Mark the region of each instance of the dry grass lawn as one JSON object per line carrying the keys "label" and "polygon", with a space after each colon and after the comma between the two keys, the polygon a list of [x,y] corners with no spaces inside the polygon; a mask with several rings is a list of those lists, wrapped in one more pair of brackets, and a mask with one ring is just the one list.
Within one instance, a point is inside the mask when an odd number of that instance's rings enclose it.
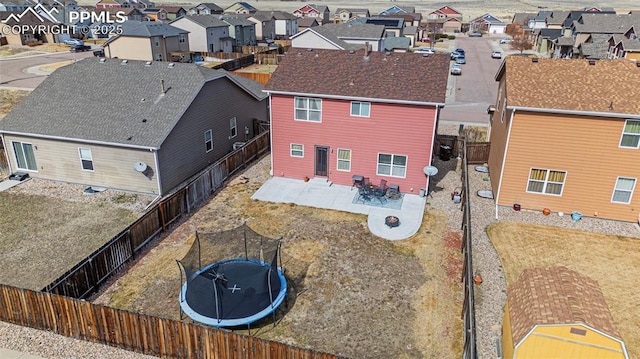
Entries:
{"label": "dry grass lawn", "polygon": [[269,319],[259,324],[251,333],[260,337],[356,358],[451,358],[461,356],[461,275],[460,234],[447,232],[444,213],[426,213],[421,232],[407,241],[390,241],[375,237],[367,229],[366,216],[291,205],[254,201],[249,198],[268,176],[269,158],[265,157],[244,174],[251,179],[247,184],[237,183],[226,188],[137,262],[131,269],[96,298],[93,302],[168,318],[179,319],[178,295],[180,283],[179,272],[175,260],[182,258],[193,241],[193,231],[214,232],[232,228],[242,224],[244,220],[257,232],[273,238],[283,237],[282,257],[290,287],[288,295],[289,307],[278,311],[278,325],[273,327]]}
{"label": "dry grass lawn", "polygon": [[606,235],[561,228],[520,223],[497,223],[488,227],[487,232],[502,261],[508,286],[514,282],[525,268],[544,267],[562,265],[597,280],[603,293],[615,321],[615,324],[627,346],[631,358],[640,358],[640,297],[637,292],[640,285],[640,240],[634,238]]}
{"label": "dry grass lawn", "polygon": [[29,95],[30,91],[0,89],[0,120],[6,116],[12,109],[28,95]]}
{"label": "dry grass lawn", "polygon": [[0,283],[36,290],[40,290],[94,251],[136,219],[136,214],[106,203],[92,204],[74,202],[43,196],[10,193],[0,191],[0,262],[2,266],[0,273]]}
{"label": "dry grass lawn", "polygon": [[67,61],[63,61],[49,64],[40,66],[39,70],[43,71],[52,72],[57,69],[66,66],[75,62],[75,60],[65,60]]}
{"label": "dry grass lawn", "polygon": [[277,66],[278,65],[273,65],[256,64],[243,68],[237,71],[239,72],[256,73],[272,73],[276,70]]}

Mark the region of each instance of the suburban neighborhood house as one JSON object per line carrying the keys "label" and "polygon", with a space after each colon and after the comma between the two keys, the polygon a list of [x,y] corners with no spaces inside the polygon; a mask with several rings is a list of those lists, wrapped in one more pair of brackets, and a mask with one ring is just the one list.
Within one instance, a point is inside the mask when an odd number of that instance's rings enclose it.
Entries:
{"label": "suburban neighborhood house", "polygon": [[171,22],[170,25],[188,32],[190,50],[200,52],[222,52],[229,53],[233,51],[234,40],[229,35],[229,24],[218,17],[220,15],[186,15]]}
{"label": "suburban neighborhood house", "polygon": [[[0,130],[11,172],[27,172],[31,177],[163,196],[234,149],[234,142],[242,142],[254,136],[253,122],[268,120],[267,97],[258,83],[220,71],[189,64],[111,59],[88,58],[56,70],[21,103],[0,122]],[[79,106],[68,106],[69,99],[89,99]],[[98,81],[77,81],[90,78],[101,79]]]}
{"label": "suburban neighborhood house", "polygon": [[183,30],[165,23],[150,21],[127,21],[122,24],[122,33],[108,39],[103,45],[106,57],[135,60],[152,61],[178,61],[186,57],[190,58],[188,31]]}
{"label": "suburban neighborhood house", "polygon": [[305,29],[291,37],[291,45],[295,48],[311,48],[324,49],[343,50],[363,48],[365,45],[370,46],[373,51],[383,51],[385,47],[385,26],[381,25],[363,24],[348,25],[346,24],[329,24]]}
{"label": "suburban neighborhood house", "polygon": [[488,162],[492,187],[496,203],[496,216],[498,207],[518,205],[523,209],[542,210],[547,208],[554,212],[571,213],[575,210],[583,215],[630,222],[638,222],[640,203],[640,196],[634,194],[640,172],[634,164],[640,162],[640,90],[637,85],[640,81],[640,66],[630,60],[544,59],[510,56],[503,62],[496,76],[499,85],[496,106],[491,120],[490,131],[491,148]]}
{"label": "suburban neighborhood house", "polygon": [[[283,60],[265,87],[270,96],[272,169],[273,176],[297,179],[310,178],[323,178],[336,184],[351,185],[353,176],[368,177],[373,184],[383,179],[398,185],[401,192],[418,194],[420,188],[425,188],[427,179],[423,171],[425,166],[431,165],[436,130],[440,109],[444,106],[450,58],[446,55],[432,55],[428,57],[410,53],[373,52],[366,49],[348,50],[301,49],[292,47],[286,54]],[[420,81],[415,81],[415,69],[426,69]],[[298,76],[311,68],[317,76],[306,78]]]}

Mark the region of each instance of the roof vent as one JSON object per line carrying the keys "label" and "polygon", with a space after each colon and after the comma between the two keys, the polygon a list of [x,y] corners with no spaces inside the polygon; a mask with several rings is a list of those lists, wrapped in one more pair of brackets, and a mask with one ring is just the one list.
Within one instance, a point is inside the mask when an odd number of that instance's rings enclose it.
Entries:
{"label": "roof vent", "polygon": [[102,58],[98,61],[101,63],[105,63],[106,62],[106,58]]}
{"label": "roof vent", "polygon": [[175,63],[169,63],[168,66],[168,68],[174,68],[175,67]]}
{"label": "roof vent", "polygon": [[532,57],[532,62],[534,63],[538,63],[539,59],[536,57]]}
{"label": "roof vent", "polygon": [[126,65],[128,62],[128,60],[124,59],[126,60],[122,60],[121,63],[122,65]]}
{"label": "roof vent", "polygon": [[591,59],[588,61],[589,65],[594,65],[596,64],[596,60],[592,59]]}
{"label": "roof vent", "polygon": [[151,66],[152,62],[151,61],[147,61],[146,63],[145,61],[145,66]]}

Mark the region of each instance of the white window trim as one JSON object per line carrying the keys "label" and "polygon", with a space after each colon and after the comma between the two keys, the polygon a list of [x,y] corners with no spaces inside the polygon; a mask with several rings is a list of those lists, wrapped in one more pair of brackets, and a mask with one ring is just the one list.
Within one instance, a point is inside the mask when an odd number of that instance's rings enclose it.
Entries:
{"label": "white window trim", "polygon": [[[350,106],[350,116],[355,117],[359,117],[368,118],[370,117],[371,109],[371,104],[370,102],[356,101],[351,101]],[[358,113],[357,115],[353,113],[353,105],[357,103],[358,104],[360,104],[360,106],[362,106],[362,104],[367,104],[369,109],[369,114],[367,115],[366,116],[361,114],[362,110],[359,115]],[[360,107],[360,108],[361,111],[361,107]]]}
{"label": "white window trim", "polygon": [[[292,143],[290,145],[290,156],[296,158],[304,158],[304,144]],[[294,155],[293,152],[294,151],[293,146],[301,146],[301,149],[299,150],[296,149],[295,151],[301,151],[302,153],[302,155],[298,156],[299,155]]]}
{"label": "white window trim", "polygon": [[[230,135],[229,139],[231,139],[237,137],[238,132],[237,129],[237,117],[234,117],[230,119]],[[235,133],[234,135],[234,131],[235,129]]]}
{"label": "white window trim", "polygon": [[[383,176],[398,178],[406,178],[408,165],[408,155],[400,154],[385,153],[379,152],[376,156],[376,175]],[[393,161],[395,156],[402,156],[406,158],[404,169],[405,167],[404,176],[397,176],[393,175],[393,166],[394,168]],[[382,154],[386,155],[390,155],[392,156],[390,165],[391,169],[389,174],[381,174],[379,171],[379,156]]]}
{"label": "white window trim", "polygon": [[[528,175],[525,189],[527,193],[542,195],[546,195],[560,197],[562,196],[564,191],[568,174],[568,171],[564,170],[548,169],[537,167],[531,167]],[[551,171],[557,172],[561,172],[565,173],[564,180],[562,183],[562,188],[560,194],[546,193],[546,189],[548,184],[550,183],[548,179]],[[529,183],[531,180],[531,172],[533,169],[540,170],[545,170],[547,171],[543,187],[542,192],[528,191]],[[533,180],[537,182],[542,182],[537,180]],[[550,182],[556,184],[559,182]]]}
{"label": "white window trim", "polygon": [[[637,178],[629,177],[618,176],[616,179],[612,193],[611,199],[611,203],[620,204],[630,204],[635,190],[635,187],[637,183]],[[627,202],[623,202],[615,201],[613,200],[615,193],[617,189],[616,188],[619,179],[622,179],[633,179],[634,183],[633,187],[630,192],[629,201]],[[625,190],[617,190],[620,191],[627,191]]]}
{"label": "white window trim", "polygon": [[[90,148],[82,147],[78,147],[78,152],[80,160],[81,168],[84,171],[91,172],[95,172],[95,168],[91,149]],[[94,169],[88,169],[84,168],[83,161],[90,161],[91,163],[91,167]],[[89,152],[89,154],[90,158],[83,158],[82,155],[82,150],[85,150]]]}
{"label": "white window trim", "polygon": [[[347,172],[351,172],[352,154],[352,153],[351,149],[339,148],[338,148],[336,152],[336,160],[337,158],[336,165],[336,170],[338,171]],[[349,160],[341,159],[339,158],[339,154],[341,150],[344,151],[349,151]],[[346,162],[348,162],[348,169],[341,169],[340,170],[339,165],[341,161]]]}
{"label": "white window trim", "polygon": [[158,37],[154,37],[154,43],[155,47],[160,47],[160,39]]}
{"label": "white window trim", "polygon": [[[214,144],[212,130],[210,129],[204,132],[205,149],[206,153],[212,152],[214,148]],[[211,149],[208,149],[207,151],[207,143],[210,142],[211,142]],[[207,139],[207,134],[209,133],[210,135],[210,139]]]}
{"label": "white window trim", "polygon": [[[316,123],[321,123],[322,121],[322,102],[323,102],[321,98],[316,98],[299,96],[295,96],[294,99],[294,120],[297,121]],[[320,120],[318,121],[309,120],[309,114],[311,110],[309,108],[309,100],[316,100],[320,101],[320,109],[316,111],[317,110],[313,110],[313,112],[319,112],[320,116]],[[299,119],[296,117],[297,113],[296,113],[299,109],[301,110],[305,110],[307,114],[307,119]],[[300,108],[296,107],[297,105],[297,100],[299,99],[304,99],[306,102],[306,108]]]}
{"label": "white window trim", "polygon": [[[13,148],[13,144],[15,143],[19,143],[22,148],[23,153],[24,149],[23,145],[26,144],[31,145],[32,149],[36,150],[36,146],[29,142],[17,141],[11,141],[11,150],[13,153],[14,160],[16,165],[16,168],[22,171],[34,172],[34,173],[38,172],[37,167],[37,162],[36,165],[36,170],[34,170],[26,168],[20,168],[18,164],[17,154],[15,153],[15,149]],[[23,159],[26,161],[26,158]],[[35,158],[35,153],[34,156]]]}
{"label": "white window trim", "polygon": [[[640,148],[640,140],[638,141],[638,145],[634,146],[636,147],[626,146],[622,146],[622,140],[625,134],[625,129],[628,121],[640,122],[640,120],[637,120],[627,119],[624,124],[619,142],[619,148],[632,149],[636,149]],[[640,137],[640,134],[633,134],[629,133],[628,135],[635,135]]]}

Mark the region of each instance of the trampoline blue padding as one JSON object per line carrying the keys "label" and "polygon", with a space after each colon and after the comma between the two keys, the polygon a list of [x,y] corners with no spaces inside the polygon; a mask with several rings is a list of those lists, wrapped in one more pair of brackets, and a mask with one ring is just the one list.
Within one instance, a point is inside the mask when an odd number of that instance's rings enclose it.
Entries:
{"label": "trampoline blue padding", "polygon": [[287,285],[285,277],[282,272],[268,263],[254,259],[237,258],[216,262],[197,271],[181,286],[180,305],[183,312],[194,321],[213,326],[222,327],[230,327],[248,325],[274,312],[284,300],[287,292]]}

